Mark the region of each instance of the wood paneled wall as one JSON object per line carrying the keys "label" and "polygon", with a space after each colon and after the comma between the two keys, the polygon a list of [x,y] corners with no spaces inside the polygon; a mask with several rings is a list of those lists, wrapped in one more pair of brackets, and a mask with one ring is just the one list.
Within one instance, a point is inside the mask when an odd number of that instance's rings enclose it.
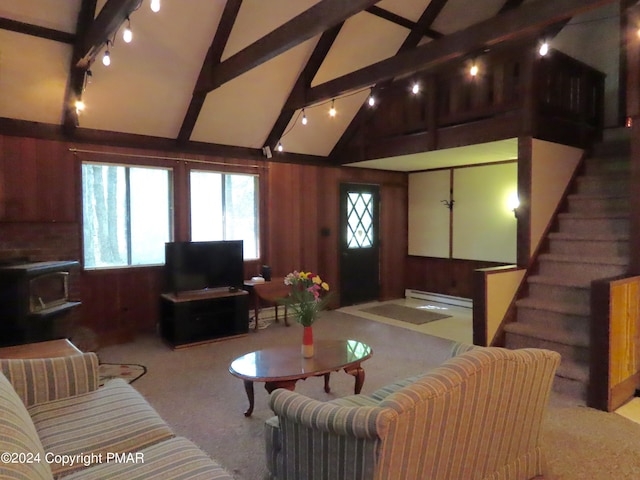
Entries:
{"label": "wood paneled wall", "polygon": [[[341,182],[378,184],[381,192],[381,299],[402,297],[404,292],[404,262],[407,250],[407,178],[405,174],[343,167],[324,167],[253,161],[189,155],[189,159],[175,160],[176,152],[146,151],[112,147],[83,145],[82,149],[113,152],[120,155],[111,161],[130,164],[173,165],[174,171],[175,239],[187,240],[189,228],[188,199],[188,160],[197,160],[197,168],[214,168],[223,171],[242,171],[243,163],[259,164],[260,168],[251,170],[260,174],[260,223],[262,259],[244,263],[247,278],[258,273],[262,264],[271,265],[274,275],[283,275],[294,269],[315,270],[331,283],[334,291],[338,291],[339,266],[338,249],[339,221],[339,186]],[[80,160],[85,159],[108,161],[104,156],[85,158],[68,151],[72,144],[59,141],[0,135],[0,250],[24,249],[26,236],[31,236],[28,242],[33,261],[57,259],[82,259]],[[83,271],[80,276],[81,324],[95,332],[101,345],[130,339],[135,333],[154,331],[159,311],[159,296],[163,288],[162,267],[134,267],[105,270]],[[60,242],[57,238],[62,221],[66,227],[66,241]],[[216,162],[209,167],[199,162]],[[166,156],[173,159],[150,158]]]}

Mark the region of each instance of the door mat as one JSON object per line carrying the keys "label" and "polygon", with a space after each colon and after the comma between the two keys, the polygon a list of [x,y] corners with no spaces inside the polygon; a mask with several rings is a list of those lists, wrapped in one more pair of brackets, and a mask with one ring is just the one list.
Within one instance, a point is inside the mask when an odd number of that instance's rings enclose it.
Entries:
{"label": "door mat", "polygon": [[118,378],[122,378],[129,383],[131,383],[143,376],[147,372],[146,367],[136,364],[119,364],[101,363],[99,366],[99,387],[103,386],[107,381]]}
{"label": "door mat", "polygon": [[360,311],[372,314],[410,323],[416,325],[420,325],[434,321],[451,317],[452,316],[433,312],[427,310],[409,307],[393,304],[385,304],[377,306],[361,309]]}

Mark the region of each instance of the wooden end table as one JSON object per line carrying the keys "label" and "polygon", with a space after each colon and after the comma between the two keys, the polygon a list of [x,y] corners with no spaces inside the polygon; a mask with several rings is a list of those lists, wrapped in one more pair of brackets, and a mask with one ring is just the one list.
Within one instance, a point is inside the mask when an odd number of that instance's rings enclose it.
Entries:
{"label": "wooden end table", "polygon": [[67,339],[59,339],[54,340],[4,347],[0,348],[0,358],[5,359],[24,359],[47,358],[61,357],[78,354],[82,353],[74,344]]}
{"label": "wooden end table", "polygon": [[[272,303],[275,307],[275,321],[278,322],[278,312],[279,300],[288,296],[291,290],[291,285],[284,285],[284,277],[275,277],[268,281],[244,280],[244,288],[252,294],[254,303],[254,315],[255,319],[254,330],[258,330],[258,318],[261,300],[268,303]],[[286,326],[289,326],[287,315],[287,307],[285,304],[284,311],[284,322]]]}
{"label": "wooden end table", "polygon": [[249,409],[243,414],[247,417],[252,414],[254,407],[254,382],[265,382],[265,388],[269,394],[277,388],[283,388],[294,391],[296,381],[315,376],[324,376],[324,391],[330,393],[329,379],[330,373],[342,369],[347,373],[355,377],[354,394],[360,394],[365,378],[365,373],[360,364],[372,355],[372,349],[367,345],[356,340],[315,341],[315,352],[314,357],[307,359],[302,357],[300,345],[284,346],[275,347],[248,353],[236,359],[230,364],[229,373],[243,380],[249,403]]}

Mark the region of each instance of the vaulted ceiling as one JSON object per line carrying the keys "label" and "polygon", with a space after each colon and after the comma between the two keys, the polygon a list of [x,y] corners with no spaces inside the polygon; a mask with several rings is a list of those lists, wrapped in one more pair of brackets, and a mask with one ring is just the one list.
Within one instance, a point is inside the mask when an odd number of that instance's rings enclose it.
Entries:
{"label": "vaulted ceiling", "polygon": [[[264,145],[273,149],[281,141],[286,153],[302,160],[331,158],[332,152],[346,141],[365,110],[368,96],[385,83],[460,57],[472,51],[534,32],[591,8],[606,4],[606,0],[341,0],[161,0],[160,12],[152,12],[149,0],[0,0],[0,128],[44,126],[62,131],[69,138],[88,138],[119,143],[183,147],[194,146],[217,155],[246,156],[262,155]],[[129,22],[134,35],[132,43],[124,43],[121,32]],[[78,116],[73,104],[80,97],[87,107]],[[112,65],[103,66],[102,55],[108,48]],[[329,118],[328,110],[333,100],[338,115]],[[309,120],[306,126],[300,123],[303,115]]]}

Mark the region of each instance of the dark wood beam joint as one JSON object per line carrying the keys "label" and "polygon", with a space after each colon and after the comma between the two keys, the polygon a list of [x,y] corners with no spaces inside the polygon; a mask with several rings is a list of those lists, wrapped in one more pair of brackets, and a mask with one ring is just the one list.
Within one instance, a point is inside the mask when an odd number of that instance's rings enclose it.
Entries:
{"label": "dark wood beam joint", "polygon": [[315,5],[237,53],[233,55],[215,67],[211,75],[212,80],[206,91],[212,91],[227,82],[258,66],[334,26],[377,2],[379,0],[351,0],[347,2],[343,0],[322,0]]}
{"label": "dark wood beam joint", "polygon": [[[380,7],[376,6],[372,6],[366,9],[366,11],[371,14],[405,28],[412,31],[417,28],[417,23]],[[419,31],[421,36],[425,36],[433,39],[442,38],[443,34],[428,27],[425,27]]]}

